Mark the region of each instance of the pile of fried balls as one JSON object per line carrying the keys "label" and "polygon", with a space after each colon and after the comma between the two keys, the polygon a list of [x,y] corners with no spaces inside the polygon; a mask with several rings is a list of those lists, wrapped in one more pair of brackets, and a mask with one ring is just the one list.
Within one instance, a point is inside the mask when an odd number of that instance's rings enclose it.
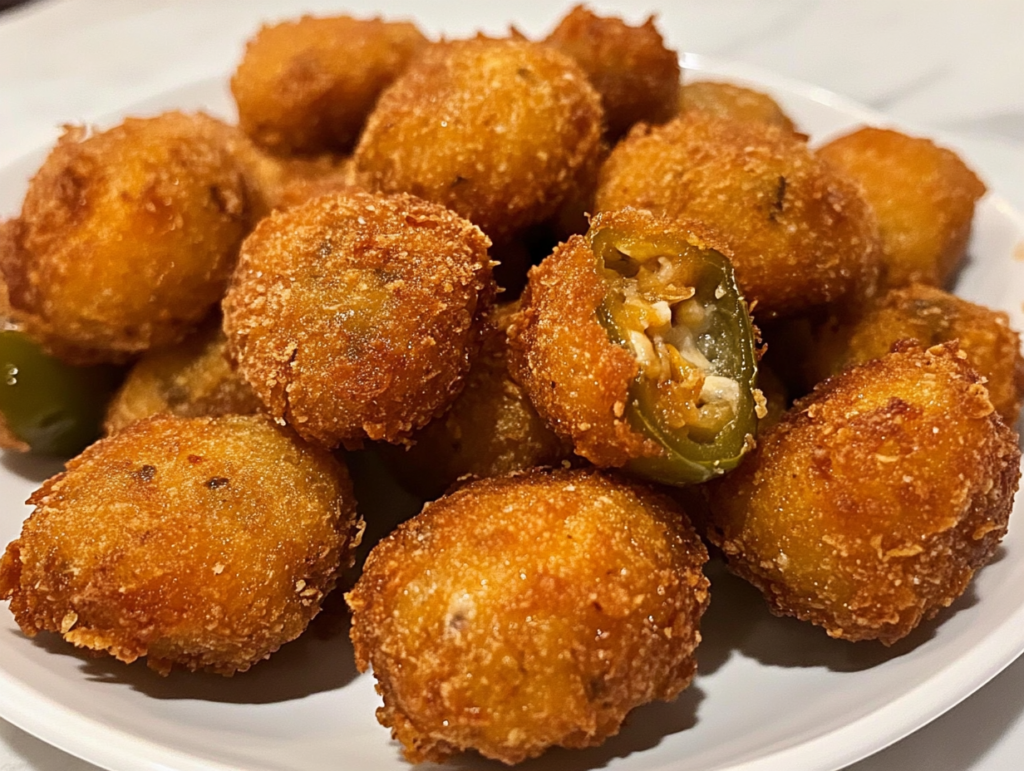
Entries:
{"label": "pile of fried balls", "polygon": [[[1004,537],[1021,470],[1017,421],[1024,392],[1024,358],[1006,315],[950,295],[984,185],[956,154],[926,139],[868,126],[815,145],[769,95],[723,81],[681,82],[679,59],[649,20],[637,27],[579,6],[543,40],[509,36],[430,41],[412,22],[308,17],[262,27],[249,41],[231,80],[237,124],[194,112],[129,118],[105,131],[70,125],[29,183],[20,213],[0,223],[0,445],[71,459],[28,499],[33,511],[0,560],[0,591],[24,634],[54,633],[77,646],[154,668],[242,673],[303,633],[332,590],[346,593],[357,668],[372,669],[383,704],[377,712],[412,762],[439,761],[469,749],[511,765],[555,747],[592,747],[614,734],[638,704],[675,698],[694,678],[701,618],[709,603],[708,550],[761,591],[772,613],[800,618],[843,640],[895,643],[958,598]],[[424,507],[373,546],[356,579],[345,580],[367,526],[354,498],[350,453],[373,454]]]}

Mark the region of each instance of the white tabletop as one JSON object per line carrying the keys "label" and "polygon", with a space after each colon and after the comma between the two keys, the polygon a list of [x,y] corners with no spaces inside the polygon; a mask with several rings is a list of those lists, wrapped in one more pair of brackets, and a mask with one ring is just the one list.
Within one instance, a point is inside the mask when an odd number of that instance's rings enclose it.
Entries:
{"label": "white tabletop", "polygon": [[[1017,0],[831,0],[676,0],[624,1],[593,2],[597,11],[615,11],[636,21],[655,9],[668,42],[678,49],[742,61],[839,92],[931,134],[954,134],[986,181],[1024,212],[1024,2]],[[0,14],[0,167],[52,140],[61,122],[88,120],[214,72],[230,72],[244,40],[262,19],[292,16],[304,10],[416,16],[428,31],[459,36],[480,29],[502,33],[511,19],[527,34],[545,32],[568,8],[554,3],[444,0],[217,0],[49,0]],[[850,771],[937,769],[992,771],[1021,768],[1024,755],[1024,663],[1022,659],[969,699],[928,726],[879,754],[850,767]],[[84,771],[97,768],[61,752],[0,720],[0,771]],[[448,20],[442,28],[431,20]]]}

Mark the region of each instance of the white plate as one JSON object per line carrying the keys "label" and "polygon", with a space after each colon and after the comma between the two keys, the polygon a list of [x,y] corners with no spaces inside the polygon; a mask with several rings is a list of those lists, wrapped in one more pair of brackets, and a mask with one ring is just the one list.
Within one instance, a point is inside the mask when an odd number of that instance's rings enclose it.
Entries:
{"label": "white plate", "polygon": [[[718,569],[713,570],[713,602],[703,625],[699,677],[677,702],[636,709],[622,733],[599,748],[576,752],[557,750],[524,766],[535,771],[606,768],[610,771],[832,771],[882,748],[944,712],[984,684],[1024,649],[1024,534],[1013,527],[1003,546],[960,601],[892,649],[830,640],[819,628],[770,616],[755,591]],[[51,635],[28,641],[5,612],[0,615],[0,715],[54,745],[109,769],[139,771],[244,769],[248,771],[407,770],[398,749],[373,716],[378,702],[370,676],[356,676],[345,631],[324,623],[248,673],[232,679],[177,673],[163,680],[140,663],[127,667],[107,658],[87,658]],[[957,287],[960,295],[1009,312],[1016,329],[1023,329],[1024,261],[1012,255],[1024,238],[1024,220],[997,194],[989,194],[979,206],[968,264]],[[757,85],[773,94],[815,141],[862,122],[889,123],[884,118],[828,92],[761,73],[743,66],[688,56],[683,61],[700,76],[720,76]],[[0,514],[0,545],[16,537],[27,508],[17,506],[55,467],[9,455],[0,460],[0,499],[9,504]],[[230,115],[224,77],[200,82],[125,108],[124,114],[199,108]],[[45,154],[45,149],[0,172],[0,213],[16,213],[27,180]],[[496,769],[500,766],[471,757],[455,761],[449,768]]]}

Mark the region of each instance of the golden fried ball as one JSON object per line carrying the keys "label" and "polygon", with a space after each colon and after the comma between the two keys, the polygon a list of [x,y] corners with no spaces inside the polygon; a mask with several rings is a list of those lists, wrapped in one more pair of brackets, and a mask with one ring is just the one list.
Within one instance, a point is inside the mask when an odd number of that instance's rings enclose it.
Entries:
{"label": "golden fried ball", "polygon": [[756,370],[755,333],[725,255],[716,250],[716,243],[692,223],[668,220],[643,210],[629,209],[596,215],[587,236],[573,236],[533,270],[521,300],[522,308],[509,323],[510,373],[523,387],[540,416],[560,436],[572,442],[574,452],[600,467],[624,467],[658,481],[677,485],[699,481],[728,470],[751,445],[758,415],[764,416],[763,396],[752,387]]}
{"label": "golden fried ball", "polygon": [[486,238],[476,227],[440,206],[407,195],[385,196],[356,193],[325,196],[266,217],[244,243],[239,265],[223,304],[225,333],[239,369],[272,416],[287,421],[300,436],[323,446],[359,446],[364,438],[398,442],[445,410],[461,391],[494,290]]}
{"label": "golden fried ball", "polygon": [[986,191],[985,185],[955,153],[936,145],[928,139],[912,137],[892,130],[863,128],[820,147],[818,155],[860,186],[878,220],[884,265],[883,282],[886,287],[899,287],[918,282],[942,287],[947,285],[964,258],[976,203]]}
{"label": "golden fried ball", "polygon": [[130,118],[108,131],[92,134],[81,128],[68,128],[29,185],[14,239],[6,239],[0,264],[16,319],[49,351],[73,363],[123,360],[148,348],[177,342],[201,322],[223,293],[249,222],[245,183],[238,164],[223,142],[223,125],[206,116],[173,112],[147,119]]}
{"label": "golden fried ball", "polygon": [[113,433],[143,418],[162,413],[169,413],[183,417],[197,417],[255,413],[261,404],[250,387],[238,374],[227,354],[227,343],[218,317],[210,321],[197,333],[178,345],[149,352],[135,364],[108,406],[104,426],[107,433]]}
{"label": "golden fried ball", "polygon": [[386,22],[380,19],[360,20],[345,16],[318,18],[304,15],[301,19],[263,27],[247,44],[245,53],[231,80],[231,90],[237,104],[240,128],[259,145],[281,155],[349,151],[354,145],[366,119],[381,93],[408,65],[410,61],[428,42],[412,22]]}
{"label": "golden fried ball", "polygon": [[732,255],[738,283],[760,320],[795,314],[812,307],[873,293],[878,269],[877,229],[871,212],[855,187],[814,156],[800,136],[774,126],[721,119],[699,112],[688,112],[659,128],[638,127],[616,146],[602,170],[596,201],[597,211],[610,211],[632,206],[675,218],[697,219],[718,231]]}
{"label": "golden fried ball", "polygon": [[598,96],[577,64],[568,56],[549,47],[520,40],[476,39],[433,45],[381,96],[355,151],[356,164],[383,192],[406,192],[442,204],[476,224],[497,243],[509,240],[513,234],[554,214],[574,188],[578,174],[600,150],[602,112]]}
{"label": "golden fried ball", "polygon": [[678,53],[666,47],[650,16],[641,26],[629,26],[621,18],[597,16],[584,6],[575,6],[561,21],[545,42],[575,59],[600,95],[604,110],[606,135],[613,141],[625,134],[631,126],[640,121],[656,124],[665,122],[676,114],[681,73]]}
{"label": "golden fried ball", "polygon": [[562,440],[548,428],[533,407],[524,391],[511,377],[508,370],[508,346],[506,332],[512,313],[519,308],[517,303],[495,309],[484,333],[480,355],[474,362],[467,377],[465,389],[447,412],[411,437],[412,447],[386,449],[390,466],[404,486],[425,498],[436,498],[463,476],[486,478],[540,466],[552,466],[572,457],[571,444]]}
{"label": "golden fried ball", "polygon": [[331,455],[298,441],[291,433],[258,416],[186,419],[157,415],[91,446],[28,499],[36,508],[0,561],[0,598],[9,599],[16,621],[27,636],[50,630],[79,647],[106,652],[127,663],[146,655],[149,667],[165,675],[174,666],[229,675],[249,668],[300,634],[318,612],[340,569],[347,567],[360,531],[347,471]]}
{"label": "golden fried ball", "polygon": [[827,365],[832,374],[844,367],[884,356],[898,340],[915,339],[924,346],[956,340],[971,366],[984,377],[991,401],[1008,425],[1016,424],[1024,394],[1024,359],[1021,355],[1019,334],[1010,328],[1008,315],[970,302],[933,287],[917,284],[901,289],[891,290],[867,313],[842,333],[846,344]]}
{"label": "golden fried ball", "polygon": [[725,554],[730,569],[760,588],[774,613],[795,616],[824,627],[830,636],[851,640],[877,639],[888,645],[900,639],[962,594],[975,571],[989,560],[1004,535],[1020,473],[1017,437],[999,418],[982,383],[953,343],[922,350],[908,344],[887,356],[849,370],[827,381],[759,440],[756,452],[733,474],[711,484],[713,523],[707,535]]}
{"label": "golden fried ball", "polygon": [[708,602],[708,583],[701,570],[708,554],[680,509],[667,497],[646,486],[595,470],[561,471],[488,479],[470,484],[430,505],[373,549],[357,586],[346,596],[353,612],[352,638],[360,671],[372,666],[384,704],[377,717],[403,745],[410,761],[441,760],[469,748],[509,764],[540,754],[551,746],[584,747],[598,744],[617,732],[630,709],[656,699],[671,700],[690,683],[695,671],[694,650],[700,639],[698,624]]}
{"label": "golden fried ball", "polygon": [[703,112],[725,119],[774,125],[781,129],[792,132],[796,129],[794,123],[776,102],[765,93],[730,83],[714,81],[686,82],[681,88],[679,97],[680,105],[680,112]]}

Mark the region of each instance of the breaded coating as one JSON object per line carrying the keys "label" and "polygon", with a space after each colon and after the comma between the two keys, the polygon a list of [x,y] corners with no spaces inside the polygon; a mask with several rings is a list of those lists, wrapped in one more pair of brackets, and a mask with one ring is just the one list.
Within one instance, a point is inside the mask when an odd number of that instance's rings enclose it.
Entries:
{"label": "breaded coating", "polygon": [[316,166],[308,167],[295,160],[288,164],[278,186],[269,202],[273,209],[285,209],[328,194],[359,192],[371,192],[368,181],[356,172],[353,160],[349,156],[327,170]]}
{"label": "breaded coating", "polygon": [[907,343],[883,358],[852,368],[822,384],[758,441],[758,449],[737,472],[710,485],[713,520],[708,536],[725,554],[730,569],[759,588],[775,614],[795,616],[824,627],[830,636],[854,641],[876,639],[889,646],[962,595],[975,571],[989,560],[1004,535],[1020,473],[1018,438],[998,416],[980,379],[953,342],[922,350]]}
{"label": "breaded coating", "polygon": [[816,158],[799,135],[770,125],[722,119],[699,112],[688,112],[659,128],[637,127],[614,149],[602,170],[596,201],[597,212],[633,206],[671,217],[697,220],[717,230],[731,252],[740,287],[760,320],[796,314],[812,307],[873,293],[879,266],[877,228],[871,212],[855,186]]}
{"label": "breaded coating", "polygon": [[700,640],[699,621],[708,603],[708,582],[701,571],[708,554],[677,504],[652,488],[597,470],[536,472],[475,482],[434,503],[375,547],[355,588],[346,597],[353,612],[352,638],[360,671],[372,666],[384,704],[376,716],[402,744],[409,761],[440,760],[469,749],[510,764],[541,754],[551,746],[582,747],[597,745],[617,732],[630,709],[653,700],[673,700],[695,674],[694,650]]}
{"label": "breaded coating", "polygon": [[230,138],[230,148],[242,167],[257,215],[255,221],[261,219],[274,209],[286,208],[329,193],[361,190],[369,192],[369,181],[356,172],[352,157],[332,154],[304,157],[278,157],[263,151],[237,130]]}
{"label": "breaded coating", "polygon": [[227,354],[227,342],[218,316],[210,321],[197,333],[178,345],[147,353],[133,367],[108,406],[103,427],[107,433],[113,433],[143,418],[167,412],[182,417],[212,417],[232,414],[243,415],[256,413],[261,403],[248,384],[241,378]]}
{"label": "breaded coating", "polygon": [[487,250],[489,242],[479,229],[442,207],[407,195],[383,196],[357,193],[325,196],[266,217],[244,243],[239,265],[223,304],[225,332],[240,371],[273,417],[286,421],[301,436],[329,449],[343,443],[354,449],[365,439],[399,442],[446,409],[462,389],[495,290]]}
{"label": "breaded coating", "polygon": [[318,18],[306,15],[300,19],[262,27],[250,41],[230,83],[237,107],[241,129],[261,146],[281,155],[350,151],[381,92],[407,67],[411,59],[429,43],[412,22],[387,22],[380,19],[360,20],[345,16]]}
{"label": "breaded coating", "polygon": [[898,340],[915,339],[925,347],[956,340],[971,366],[983,377],[993,405],[1009,426],[1013,426],[1018,418],[1024,393],[1024,359],[1020,352],[1020,336],[1010,327],[1007,313],[989,309],[930,286],[916,284],[905,288],[892,290],[885,295],[863,316],[846,328],[832,333],[834,338],[841,338],[845,344],[836,350],[838,341],[831,346],[819,346],[820,353],[826,360],[816,362],[816,370],[833,374],[848,366],[884,356]]}
{"label": "breaded coating", "polygon": [[582,5],[577,5],[563,18],[545,42],[567,54],[577,61],[600,96],[605,115],[605,134],[613,142],[623,135],[637,122],[656,124],[670,120],[677,112],[681,73],[678,53],[666,47],[650,16],[641,26],[631,26],[619,18],[598,16]]}
{"label": "breaded coating", "polygon": [[574,189],[578,175],[600,151],[602,114],[599,98],[580,68],[570,57],[549,47],[521,40],[480,38],[433,45],[382,95],[354,152],[358,170],[370,174],[375,186],[385,192],[407,192],[444,205],[479,226],[496,243],[508,241],[517,231],[550,218]]}
{"label": "breaded coating", "polygon": [[32,514],[0,560],[0,598],[7,599],[23,633],[54,632],[75,645],[111,655],[127,664],[144,655],[150,668],[166,675],[174,666],[229,675],[247,669],[299,635],[319,611],[323,597],[333,589],[338,571],[347,567],[361,532],[347,471],[332,455],[304,444],[291,433],[258,416],[186,419],[157,415],[93,445],[31,496]]}
{"label": "breaded coating", "polygon": [[539,414],[558,435],[572,440],[575,452],[599,466],[621,467],[633,458],[659,455],[658,445],[632,428],[625,416],[630,387],[640,372],[639,362],[627,349],[611,341],[597,315],[609,288],[599,273],[594,254],[585,236],[573,236],[530,272],[530,280],[522,296],[522,309],[513,319],[508,330],[510,348],[509,367],[513,378],[521,384]]}
{"label": "breaded coating", "polygon": [[768,95],[753,89],[725,82],[711,81],[696,81],[683,84],[680,91],[679,102],[680,113],[693,112],[704,112],[724,119],[773,125],[787,131],[795,131],[795,125],[778,104]]}
{"label": "breaded coating", "polygon": [[412,447],[383,448],[391,469],[406,488],[427,499],[436,498],[463,476],[486,478],[540,466],[554,466],[572,457],[571,444],[561,439],[547,427],[530,402],[525,392],[511,377],[508,370],[508,346],[506,331],[512,315],[518,308],[518,302],[496,308],[488,320],[479,356],[474,362],[467,377],[465,389],[447,412],[411,437]]}
{"label": "breaded coating", "polygon": [[0,264],[15,319],[50,352],[73,364],[124,360],[151,347],[176,343],[198,325],[221,297],[249,223],[246,187],[238,164],[223,142],[224,125],[204,115],[173,112],[146,119],[131,118],[111,129],[94,135],[82,128],[68,128],[30,184],[13,237],[3,239]]}
{"label": "breaded coating", "polygon": [[884,266],[883,283],[884,287],[901,287],[915,282],[946,288],[963,260],[969,237],[976,203],[986,192],[986,186],[954,152],[936,145],[928,139],[912,137],[896,131],[874,128],[863,128],[828,143],[818,150],[818,155],[860,186],[878,221]]}

